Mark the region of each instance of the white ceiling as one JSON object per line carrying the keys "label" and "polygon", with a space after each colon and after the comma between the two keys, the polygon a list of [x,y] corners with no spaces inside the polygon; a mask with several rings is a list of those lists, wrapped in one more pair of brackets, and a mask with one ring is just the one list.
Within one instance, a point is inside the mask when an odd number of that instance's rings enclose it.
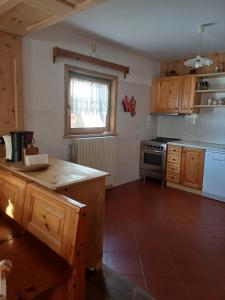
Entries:
{"label": "white ceiling", "polygon": [[225,51],[225,0],[106,0],[106,1],[87,10],[77,14],[64,21],[75,29],[79,31],[103,41],[128,48],[135,52],[144,54],[157,60],[162,59],[184,57],[196,54],[198,46],[198,38],[197,29],[200,24],[211,22],[218,22],[218,24],[207,29],[203,36],[202,48],[202,52]]}

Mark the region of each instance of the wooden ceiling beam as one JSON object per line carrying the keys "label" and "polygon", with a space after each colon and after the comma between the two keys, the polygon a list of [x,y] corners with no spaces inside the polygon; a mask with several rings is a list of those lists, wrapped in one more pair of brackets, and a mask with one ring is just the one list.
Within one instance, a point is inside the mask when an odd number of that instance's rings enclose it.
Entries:
{"label": "wooden ceiling beam", "polygon": [[118,64],[117,64],[104,60],[93,57],[79,53],[71,51],[57,47],[54,47],[53,50],[53,63],[55,63],[57,57],[63,57],[75,60],[81,61],[108,68],[116,70],[121,72],[124,73],[124,77],[125,79],[128,73],[129,75],[129,67]]}
{"label": "wooden ceiling beam", "polygon": [[75,9],[76,5],[66,0],[56,0],[56,1],[65,5],[73,9]]}
{"label": "wooden ceiling beam", "polygon": [[75,13],[89,8],[90,6],[98,4],[107,0],[5,0],[0,0],[0,31],[6,32],[20,36],[23,36],[29,33],[45,28],[65,19],[67,17],[71,16]]}

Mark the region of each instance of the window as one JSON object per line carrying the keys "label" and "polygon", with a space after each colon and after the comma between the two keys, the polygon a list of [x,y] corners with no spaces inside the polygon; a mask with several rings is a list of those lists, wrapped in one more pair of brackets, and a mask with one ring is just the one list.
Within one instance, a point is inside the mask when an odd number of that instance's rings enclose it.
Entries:
{"label": "window", "polygon": [[70,66],[66,65],[65,68],[66,103],[66,122],[65,135],[90,135],[113,134],[115,133],[115,115],[116,101],[117,77]]}

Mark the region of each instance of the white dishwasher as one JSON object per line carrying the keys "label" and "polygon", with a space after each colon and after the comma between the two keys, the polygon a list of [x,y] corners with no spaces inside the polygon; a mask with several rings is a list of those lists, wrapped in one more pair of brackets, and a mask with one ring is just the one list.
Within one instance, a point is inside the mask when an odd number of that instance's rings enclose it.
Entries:
{"label": "white dishwasher", "polygon": [[206,150],[205,155],[204,173],[203,178],[203,195],[209,198],[217,200],[224,201],[225,203],[225,152],[214,151],[212,150]]}

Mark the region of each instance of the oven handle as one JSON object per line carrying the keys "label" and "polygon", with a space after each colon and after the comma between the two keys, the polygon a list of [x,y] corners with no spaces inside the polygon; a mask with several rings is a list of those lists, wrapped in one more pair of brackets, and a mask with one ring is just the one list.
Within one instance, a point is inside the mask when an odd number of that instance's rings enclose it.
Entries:
{"label": "oven handle", "polygon": [[154,153],[162,153],[166,151],[154,150],[146,149],[142,149],[143,152]]}

